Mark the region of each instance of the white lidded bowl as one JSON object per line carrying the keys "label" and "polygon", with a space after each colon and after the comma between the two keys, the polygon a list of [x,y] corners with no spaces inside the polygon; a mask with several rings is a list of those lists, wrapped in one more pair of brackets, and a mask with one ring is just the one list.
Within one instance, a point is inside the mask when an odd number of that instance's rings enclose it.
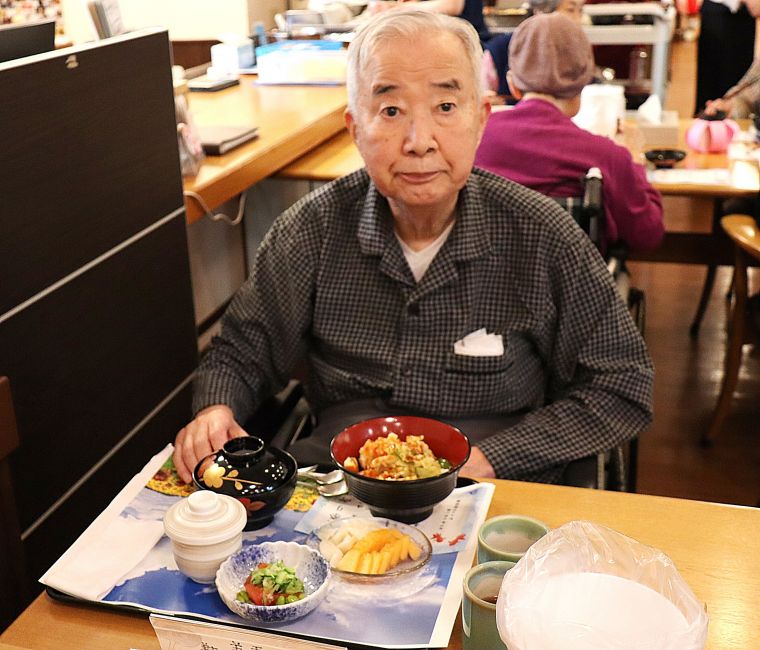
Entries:
{"label": "white lidded bowl", "polygon": [[[317,551],[307,546],[293,542],[276,541],[244,546],[242,549],[222,563],[216,577],[216,584],[219,595],[232,612],[248,620],[263,623],[278,623],[292,621],[308,614],[318,606],[328,593],[331,572],[328,561]],[[261,563],[273,563],[279,560],[295,571],[296,575],[303,583],[306,595],[302,600],[282,605],[261,606],[236,600],[237,593],[243,588],[243,584],[253,569]]]}
{"label": "white lidded bowl", "polygon": [[164,516],[164,526],[166,534],[171,540],[175,560],[180,571],[194,581],[205,584],[214,582],[218,568],[222,562],[242,547],[242,532],[247,520],[247,513],[244,506],[235,498],[205,490],[196,492],[171,506]]}

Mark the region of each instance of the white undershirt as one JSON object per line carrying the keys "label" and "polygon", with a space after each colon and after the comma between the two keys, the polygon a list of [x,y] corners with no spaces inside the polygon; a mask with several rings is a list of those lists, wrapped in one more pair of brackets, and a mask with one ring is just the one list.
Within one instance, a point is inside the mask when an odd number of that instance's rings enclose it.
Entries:
{"label": "white undershirt", "polygon": [[429,267],[436,255],[447,239],[455,222],[453,220],[444,230],[438,238],[423,249],[418,251],[412,250],[401,238],[396,232],[396,236],[401,246],[402,251],[412,272],[416,282],[419,282]]}

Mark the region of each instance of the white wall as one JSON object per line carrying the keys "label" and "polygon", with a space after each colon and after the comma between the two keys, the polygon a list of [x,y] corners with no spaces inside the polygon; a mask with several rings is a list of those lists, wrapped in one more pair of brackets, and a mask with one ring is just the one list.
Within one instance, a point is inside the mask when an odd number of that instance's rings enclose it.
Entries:
{"label": "white wall", "polygon": [[[274,27],[274,13],[286,10],[287,0],[119,0],[125,26],[130,29],[159,25],[168,28],[170,38],[174,40],[212,40],[225,33],[230,33],[247,36],[253,23],[259,21],[263,22],[266,28]],[[95,34],[85,0],[61,0],[65,32],[73,42],[78,43],[94,40]]]}

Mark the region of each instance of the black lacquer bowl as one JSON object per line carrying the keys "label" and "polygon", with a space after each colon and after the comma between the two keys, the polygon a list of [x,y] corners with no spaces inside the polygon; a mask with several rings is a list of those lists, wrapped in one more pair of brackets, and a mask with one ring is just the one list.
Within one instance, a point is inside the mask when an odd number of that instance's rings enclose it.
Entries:
{"label": "black lacquer bowl", "polygon": [[[459,429],[441,421],[413,416],[396,416],[366,420],[350,426],[337,435],[331,442],[331,454],[334,461],[345,470],[345,477],[349,491],[354,497],[368,505],[373,515],[407,523],[416,523],[428,517],[432,512],[435,505],[445,499],[457,485],[458,472],[470,456],[470,441]],[[448,460],[451,465],[451,470],[434,477],[412,480],[386,480],[369,477],[345,469],[343,464],[347,457],[358,457],[360,448],[366,441],[389,435],[394,432],[404,441],[407,435],[423,435],[426,442],[436,457]]]}
{"label": "black lacquer bowl", "polygon": [[193,481],[198,488],[210,490],[236,498],[245,506],[247,513],[246,530],[261,528],[271,522],[277,512],[283,508],[294,492],[297,480],[297,462],[290,454],[273,447],[266,447],[262,439],[252,436],[245,436],[229,440],[221,449],[202,459],[193,471]]}
{"label": "black lacquer bowl", "polygon": [[654,164],[658,168],[670,168],[685,158],[686,152],[679,149],[653,149],[645,152],[646,159]]}

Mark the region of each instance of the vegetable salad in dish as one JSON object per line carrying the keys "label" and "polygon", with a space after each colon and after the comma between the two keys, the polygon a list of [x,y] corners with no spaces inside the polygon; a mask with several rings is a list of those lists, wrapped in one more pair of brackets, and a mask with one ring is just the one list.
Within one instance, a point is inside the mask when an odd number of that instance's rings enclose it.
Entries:
{"label": "vegetable salad in dish", "polygon": [[283,561],[279,560],[273,563],[260,563],[250,574],[235,598],[239,601],[261,606],[283,605],[303,599],[305,595],[304,584],[297,577],[293,569],[284,565]]}
{"label": "vegetable salad in dish", "polygon": [[386,436],[366,441],[359,450],[359,458],[353,457],[346,458],[343,464],[344,468],[368,477],[389,480],[410,480],[434,477],[450,470],[451,466],[448,460],[436,457],[425,441],[423,436],[407,435],[404,441],[400,440],[397,434],[391,433]]}

